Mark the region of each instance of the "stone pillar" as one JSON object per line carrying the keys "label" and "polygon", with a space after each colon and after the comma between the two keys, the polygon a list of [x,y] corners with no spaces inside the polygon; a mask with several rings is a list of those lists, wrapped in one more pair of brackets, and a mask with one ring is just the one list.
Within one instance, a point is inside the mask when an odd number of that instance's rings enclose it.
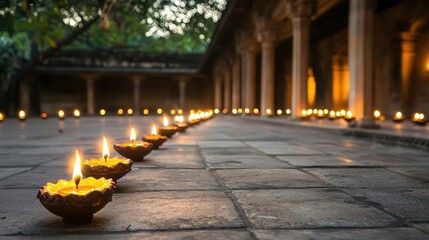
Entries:
{"label": "stone pillar", "polygon": [[241,91],[241,86],[240,88],[241,82],[241,61],[240,57],[236,56],[233,63],[232,70],[232,109],[236,109],[240,108],[241,104],[240,105]]}
{"label": "stone pillar", "polygon": [[411,81],[413,67],[415,62],[418,34],[413,32],[402,32],[401,35],[402,42],[401,45],[401,86],[402,108],[401,110],[405,115],[410,116],[411,114],[412,96],[410,88],[412,79]]}
{"label": "stone pillar", "polygon": [[298,16],[292,18],[293,32],[292,74],[292,113],[294,117],[299,117],[302,110],[307,108],[307,74],[309,65],[310,31],[310,20],[309,16]]}
{"label": "stone pillar", "polygon": [[214,80],[214,107],[215,109],[219,109],[219,111],[222,111],[222,94],[221,90],[222,86],[222,78],[218,70]]}
{"label": "stone pillar", "polygon": [[372,116],[373,105],[373,24],[375,12],[376,1],[372,0],[350,0],[349,27],[349,35],[348,39],[349,59],[350,84],[349,103],[349,108],[358,120],[361,127],[379,127],[375,123]]}
{"label": "stone pillar", "polygon": [[140,81],[139,77],[135,77],[131,80],[133,80],[133,103],[134,115],[140,115]]}
{"label": "stone pillar", "polygon": [[187,82],[189,79],[185,77],[181,77],[179,80],[179,106],[182,110],[183,109],[185,108],[186,92],[186,88]]}
{"label": "stone pillar", "polygon": [[226,67],[224,71],[224,109],[226,109],[229,113],[231,110],[231,69],[230,67]]}
{"label": "stone pillar", "polygon": [[[271,115],[274,113],[275,103],[275,51],[276,31],[276,27],[274,21],[268,18],[258,17],[254,18],[257,31],[256,30],[258,40],[261,44],[262,55],[261,68],[261,104],[261,115]],[[268,109],[271,112],[267,112]]]}
{"label": "stone pillar", "polygon": [[27,115],[29,115],[31,106],[31,88],[32,80],[30,79],[22,79],[20,80],[19,91],[19,109],[22,110],[26,111]]}
{"label": "stone pillar", "polygon": [[307,108],[307,75],[309,68],[310,35],[311,16],[316,12],[316,7],[317,1],[313,0],[290,0],[282,2],[282,6],[275,11],[277,16],[273,16],[278,20],[280,20],[287,16],[291,19],[292,25],[293,42],[292,51],[292,86],[291,107],[293,117],[299,117],[302,110]]}
{"label": "stone pillar", "polygon": [[95,104],[94,87],[94,83],[95,79],[91,76],[87,76],[86,78],[87,92],[87,114],[90,115],[94,115],[95,111]]}
{"label": "stone pillar", "polygon": [[[242,74],[242,92],[241,90],[242,98],[242,107],[250,109],[250,114],[256,106],[256,69],[257,71],[256,62],[256,55],[259,48],[259,44],[252,34],[253,30],[244,30],[239,32],[236,36],[236,40],[237,52],[241,53],[242,62],[241,60]],[[246,115],[245,111],[242,112]]]}

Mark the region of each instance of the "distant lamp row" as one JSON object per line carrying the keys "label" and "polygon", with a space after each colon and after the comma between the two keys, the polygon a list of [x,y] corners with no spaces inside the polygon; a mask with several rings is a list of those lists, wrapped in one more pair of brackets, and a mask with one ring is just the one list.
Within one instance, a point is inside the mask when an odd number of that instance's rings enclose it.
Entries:
{"label": "distant lamp row", "polygon": [[[415,112],[417,113],[414,113],[412,119],[411,117],[412,122],[418,125],[422,125],[423,126],[427,124],[428,120],[429,119],[426,119],[424,114],[419,112]],[[399,111],[395,113],[392,118],[394,122],[399,123],[406,119],[406,118],[402,112]],[[385,120],[385,116],[383,116],[379,110],[375,110],[374,113],[374,118],[380,121],[381,121]]]}

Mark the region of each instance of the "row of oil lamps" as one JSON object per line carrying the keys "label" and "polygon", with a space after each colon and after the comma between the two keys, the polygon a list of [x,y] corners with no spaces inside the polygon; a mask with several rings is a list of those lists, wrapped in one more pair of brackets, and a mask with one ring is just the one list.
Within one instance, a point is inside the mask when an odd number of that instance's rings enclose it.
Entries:
{"label": "row of oil lamps", "polygon": [[[19,110],[17,116],[18,120],[25,121],[27,118],[27,113],[23,110]],[[67,113],[63,110],[59,110],[57,113],[57,117],[60,119],[65,119]],[[170,112],[171,115],[177,115],[175,114],[181,115],[185,112],[181,109],[175,110],[177,109],[171,109]],[[79,109],[74,109],[72,113],[72,114],[74,118],[78,118],[82,115]],[[116,115],[120,116],[124,114],[124,110],[120,108],[116,111]],[[49,115],[45,112],[41,112],[40,117],[43,119],[47,119]],[[99,114],[101,116],[105,116],[107,113],[105,109],[100,109]],[[0,122],[4,120],[5,120],[6,116],[4,113],[0,112]],[[163,109],[159,108],[158,108],[156,112],[159,115],[163,114]],[[133,115],[134,111],[132,109],[128,109],[127,112],[128,115]],[[149,114],[149,110],[144,108],[143,112],[144,116]],[[196,113],[196,111],[194,110],[190,110],[191,115]]]}
{"label": "row of oil lamps", "polygon": [[112,200],[113,193],[118,180],[129,172],[134,162],[141,161],[154,149],[158,149],[167,139],[172,137],[177,132],[185,132],[188,127],[199,123],[212,117],[213,111],[199,111],[191,114],[186,122],[183,116],[175,116],[175,124],[170,126],[168,118],[164,116],[163,121],[163,125],[157,129],[155,125],[152,126],[151,134],[143,136],[141,142],[136,141],[137,137],[135,129],[131,127],[130,136],[130,142],[112,145],[114,149],[125,158],[111,157],[109,151],[109,145],[107,139],[103,136],[103,149],[101,158],[93,158],[82,160],[77,149],[72,177],[71,181],[62,179],[54,183],[49,182],[44,186],[40,188],[37,196],[44,207],[52,213],[61,217],[65,223],[78,224],[83,224],[91,222],[94,214],[103,208],[106,204]]}
{"label": "row of oil lamps", "polygon": [[[308,119],[314,116],[318,118],[327,118],[331,120],[340,119],[344,119],[349,122],[350,121],[354,121],[355,117],[351,111],[341,110],[336,111],[332,110],[324,109],[305,109],[301,111],[300,119]],[[429,120],[425,118],[424,114],[420,112],[415,112],[411,119],[415,124],[424,126]],[[399,123],[406,119],[403,113],[399,111],[392,116],[392,121]],[[232,109],[231,113],[235,115],[243,113],[250,114],[251,112],[249,108],[242,109],[241,107],[237,109]],[[375,110],[373,114],[374,119],[381,121],[383,121],[387,118],[378,110]],[[278,115],[286,114],[287,115],[291,115],[291,109],[287,109],[283,111],[282,109],[278,109],[274,112]],[[275,114],[271,109],[266,109],[266,114],[270,116]],[[252,112],[256,115],[260,113],[258,108],[254,108]],[[214,114],[219,114],[221,113],[220,109],[214,109]],[[223,109],[222,111],[223,115],[228,113],[228,109]]]}

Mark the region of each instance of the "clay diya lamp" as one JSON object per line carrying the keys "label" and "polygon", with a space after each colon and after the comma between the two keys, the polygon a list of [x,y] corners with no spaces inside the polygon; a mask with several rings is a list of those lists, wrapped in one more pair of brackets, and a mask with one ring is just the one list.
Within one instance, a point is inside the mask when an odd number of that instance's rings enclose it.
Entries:
{"label": "clay diya lamp", "polygon": [[356,121],[355,120],[355,115],[354,117],[351,111],[347,111],[345,116],[343,117],[345,121],[350,122]]}
{"label": "clay diya lamp", "polygon": [[426,125],[428,121],[425,117],[423,113],[415,113],[412,120],[414,124],[421,126],[425,126]]}
{"label": "clay diya lamp", "polygon": [[393,121],[397,123],[398,123],[402,122],[405,118],[405,116],[400,112],[396,112],[394,116],[393,117]]}
{"label": "clay diya lamp", "polygon": [[109,153],[107,141],[105,137],[103,137],[103,157],[99,159],[92,159],[84,160],[82,170],[84,177],[93,177],[97,179],[105,177],[107,179],[111,178],[116,181],[131,171],[131,167],[133,163],[133,161],[129,159],[113,158],[109,158]]}
{"label": "clay diya lamp", "polygon": [[300,120],[307,120],[311,117],[311,113],[309,112],[306,111],[308,110],[303,110],[301,111]]}
{"label": "clay diya lamp", "polygon": [[114,190],[116,186],[115,182],[111,179],[100,178],[99,180],[92,177],[86,178],[82,178],[80,157],[78,152],[76,152],[76,159],[74,167],[73,176],[73,180],[60,180],[56,183],[51,183],[49,182],[44,186],[40,188],[37,197],[45,208],[52,213],[63,218],[63,223],[78,224],[82,224],[91,223],[93,216],[93,214],[101,210],[107,203],[111,201]]}
{"label": "clay diya lamp", "polygon": [[20,110],[18,113],[18,119],[21,121],[25,121],[27,116],[26,117],[26,112],[24,110]]}
{"label": "clay diya lamp", "polygon": [[322,119],[326,117],[326,115],[323,110],[319,109],[317,112],[316,117],[320,119]]}
{"label": "clay diya lamp", "polygon": [[153,148],[153,144],[149,142],[142,142],[138,143],[134,140],[136,140],[136,133],[134,128],[132,128],[131,131],[130,138],[130,142],[128,143],[118,144],[114,144],[114,148],[118,153],[124,157],[131,159],[133,161],[142,161],[146,155],[147,155],[151,152]]}
{"label": "clay diya lamp", "polygon": [[164,116],[163,125],[163,127],[160,127],[158,130],[160,135],[165,136],[168,138],[170,138],[178,131],[178,127],[174,126],[169,126],[169,123],[167,117]]}
{"label": "clay diya lamp", "polygon": [[144,135],[142,138],[142,139],[144,142],[148,142],[153,144],[153,149],[159,149],[159,148],[167,139],[167,137],[166,136],[162,136],[157,134],[157,130],[154,124],[152,127],[151,135]]}
{"label": "clay diya lamp", "polygon": [[175,119],[176,122],[175,125],[178,129],[178,132],[185,132],[188,127],[188,124],[184,123],[184,119],[182,115],[178,116],[176,116]]}
{"label": "clay diya lamp", "polygon": [[330,111],[328,118],[328,119],[332,121],[336,119],[336,112],[332,110],[333,111]]}
{"label": "clay diya lamp", "polygon": [[195,114],[191,113],[188,118],[187,124],[190,126],[193,126],[199,123],[199,121],[196,117]]}

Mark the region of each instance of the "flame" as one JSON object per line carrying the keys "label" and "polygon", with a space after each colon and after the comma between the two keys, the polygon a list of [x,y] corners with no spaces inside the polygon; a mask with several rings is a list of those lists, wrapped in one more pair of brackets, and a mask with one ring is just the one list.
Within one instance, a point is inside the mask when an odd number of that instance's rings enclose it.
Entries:
{"label": "flame", "polygon": [[103,153],[102,151],[103,157],[105,160],[106,161],[109,156],[109,150],[107,141],[105,137],[103,135]]}
{"label": "flame", "polygon": [[136,133],[134,128],[131,128],[130,139],[131,142],[134,143],[136,139]]}
{"label": "flame", "polygon": [[74,117],[80,117],[80,111],[77,109],[75,109],[73,115],[74,113]]}
{"label": "flame", "polygon": [[374,118],[380,118],[381,116],[381,112],[379,110],[375,110],[373,114],[374,116]]}
{"label": "flame", "polygon": [[65,112],[63,110],[59,110],[58,113],[59,118],[64,118],[65,116]]}
{"label": "flame", "polygon": [[164,116],[163,123],[164,127],[167,127],[169,124],[168,120],[166,116]]}
{"label": "flame", "polygon": [[25,119],[26,117],[26,112],[22,110],[20,110],[18,116],[19,114],[19,119]]}
{"label": "flame", "polygon": [[152,128],[151,134],[152,136],[156,136],[157,134],[157,129],[155,125],[153,125]]}
{"label": "flame", "polygon": [[397,112],[395,115],[395,118],[399,119],[403,117],[402,113],[401,112]]}
{"label": "flame", "polygon": [[76,188],[77,190],[80,181],[82,178],[81,165],[81,161],[78,150],[76,150],[76,158],[74,166],[73,175],[73,181],[75,182]]}

